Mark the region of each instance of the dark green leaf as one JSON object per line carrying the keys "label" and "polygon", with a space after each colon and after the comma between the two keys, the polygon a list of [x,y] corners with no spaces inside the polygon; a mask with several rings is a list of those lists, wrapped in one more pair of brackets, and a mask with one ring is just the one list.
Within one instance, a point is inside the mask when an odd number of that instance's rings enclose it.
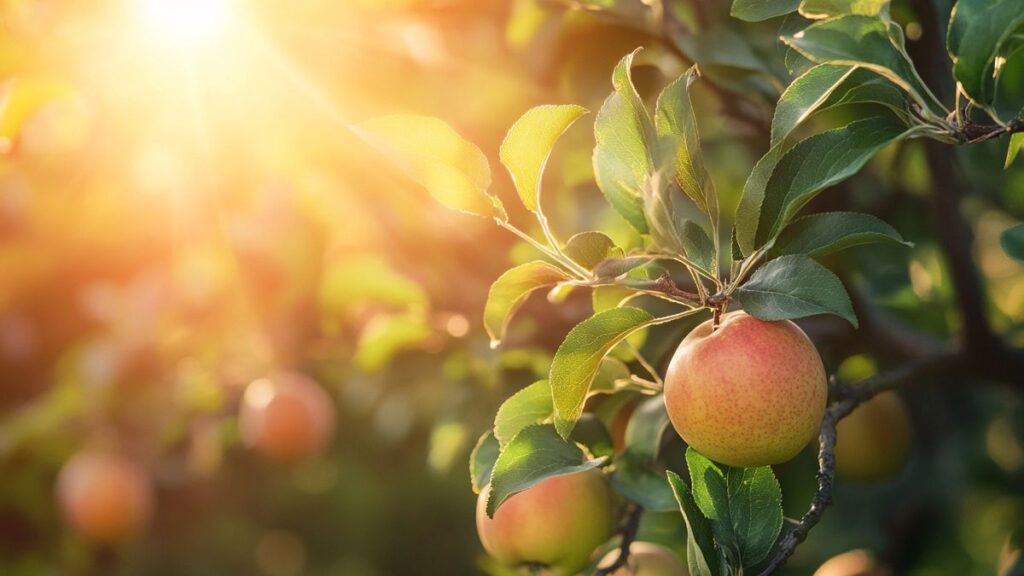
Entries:
{"label": "dark green leaf", "polygon": [[906,115],[907,98],[904,91],[886,79],[866,69],[828,64],[821,64],[810,69],[791,83],[780,99],[773,120],[771,140],[773,146],[780,144],[793,130],[816,112],[844,105],[868,103],[882,105],[901,117]]}
{"label": "dark green leaf", "polygon": [[879,18],[857,15],[850,15],[818,22],[791,36],[783,37],[783,41],[812,61],[821,64],[854,65],[865,67],[885,77],[913,95],[919,103],[937,115],[946,115],[941,103],[937,101],[921,80],[903,47],[897,25],[889,23]]}
{"label": "dark green leaf", "polygon": [[1001,235],[1000,242],[1004,251],[1010,256],[1020,261],[1024,261],[1024,224],[1019,224],[1004,231]]}
{"label": "dark green leaf", "polygon": [[847,212],[832,212],[815,214],[799,218],[786,227],[774,243],[768,255],[769,259],[788,254],[804,254],[817,258],[851,247],[871,243],[894,243],[908,245],[894,228],[876,217],[866,214]]}
{"label": "dark green leaf", "polygon": [[479,493],[490,482],[491,474],[500,450],[499,444],[492,431],[488,431],[479,438],[470,455],[470,476],[474,493]]}
{"label": "dark green leaf", "polygon": [[656,460],[664,432],[667,430],[669,422],[663,396],[659,395],[645,400],[637,407],[630,418],[625,434],[625,449],[631,457],[644,462],[652,462]]}
{"label": "dark green leaf", "polygon": [[747,21],[761,21],[775,17],[785,15],[796,11],[800,3],[800,0],[734,0],[731,9],[731,15],[736,18]]}
{"label": "dark green leaf", "polygon": [[709,519],[716,540],[727,552],[732,551],[737,557],[738,563],[746,568],[754,565],[766,558],[782,527],[781,489],[770,467],[748,468],[736,468],[720,467],[690,447],[686,457],[692,485],[693,500],[702,513]]}
{"label": "dark green leaf", "polygon": [[578,118],[587,113],[585,108],[574,105],[542,105],[529,110],[511,127],[500,147],[500,159],[511,175],[523,204],[530,210],[536,212],[540,204],[541,182],[543,171],[555,142]]}
{"label": "dark green leaf", "polygon": [[575,426],[569,440],[584,446],[590,454],[596,457],[606,456],[610,459],[614,454],[614,442],[610,433],[604,423],[596,415],[589,413],[583,413]]}
{"label": "dark green leaf", "polygon": [[[877,153],[886,146],[904,137],[908,131],[903,125],[887,117],[869,117],[840,128],[814,135],[800,142],[778,160],[764,189],[755,242],[756,247],[764,245],[807,203],[821,191],[852,176]],[[770,151],[766,158],[778,153]],[[748,194],[748,188],[744,187],[744,195]],[[761,168],[755,165],[755,173]]]}
{"label": "dark green leaf", "polygon": [[766,321],[792,319],[821,314],[835,314],[847,320],[856,327],[857,321],[850,300],[842,283],[833,273],[805,255],[787,255],[768,262],[756,270],[749,280],[735,291],[734,298],[749,314]]}
{"label": "dark green leaf", "polygon": [[999,70],[995,62],[1001,57],[1004,45],[1012,34],[1024,25],[1024,0],[960,0],[954,10],[947,39],[954,58],[953,73],[966,95],[979,106],[989,108],[994,101]]}
{"label": "dark green leaf", "polygon": [[630,75],[633,60],[637,50],[622,59],[613,72],[612,80],[614,91],[605,101],[597,115],[595,122],[595,135],[596,143],[593,156],[594,174],[598,185],[612,206],[640,233],[647,233],[648,229],[643,208],[643,187],[655,170],[651,151],[656,140],[653,124],[639,95],[633,85]]}
{"label": "dark green leaf", "polygon": [[604,458],[589,460],[581,449],[574,443],[567,442],[561,438],[551,425],[534,425],[523,429],[503,448],[494,466],[490,484],[491,486],[486,509],[488,516],[493,517],[495,511],[511,496],[529,488],[548,478],[592,469],[602,464]]}
{"label": "dark green leaf", "polygon": [[663,471],[657,470],[648,463],[642,463],[629,458],[620,457],[616,462],[615,469],[610,478],[613,489],[627,499],[640,505],[647,511],[656,512],[669,512],[676,509],[677,505],[670,486],[665,479]]}
{"label": "dark green leaf", "polygon": [[623,307],[606,310],[598,313],[574,327],[559,347],[552,362],[549,380],[551,385],[555,411],[555,426],[563,438],[568,436],[580,415],[589,390],[603,359],[613,347],[632,333],[650,324],[656,320],[651,314],[639,308]]}
{"label": "dark green leaf", "polygon": [[787,137],[789,133],[824,104],[833,91],[841,85],[852,73],[856,68],[849,66],[822,64],[813,67],[796,79],[788,86],[779,99],[772,122],[771,137],[771,145],[775,146]]}
{"label": "dark green leaf", "polygon": [[759,246],[757,238],[758,227],[767,186],[776,167],[786,151],[784,141],[778,145],[771,148],[754,166],[745,183],[741,198],[737,208],[735,220],[734,239],[742,254],[749,256]]}
{"label": "dark green leaf", "polygon": [[713,529],[695,502],[690,490],[679,476],[671,471],[667,471],[667,477],[686,525],[687,533],[687,560],[690,576],[719,576],[719,555],[715,546]]}
{"label": "dark green leaf", "polygon": [[624,254],[605,233],[593,231],[578,233],[571,237],[564,248],[565,254],[582,266],[591,270],[607,259],[614,258],[621,258]]}
{"label": "dark green leaf", "polygon": [[370,120],[351,127],[354,132],[384,155],[410,178],[427,189],[434,198],[450,209],[486,217],[505,218],[505,212],[498,198],[487,193],[492,179],[487,157],[473,144],[465,140],[447,124],[436,118],[411,115],[391,115]]}
{"label": "dark green leaf", "polygon": [[492,284],[485,307],[484,316],[484,325],[491,339],[492,347],[497,346],[503,340],[507,326],[513,315],[532,292],[568,279],[568,277],[562,270],[542,261],[534,261],[516,267],[507,271]]}
{"label": "dark green leaf", "polygon": [[547,380],[540,380],[520,390],[508,398],[500,407],[495,418],[494,427],[494,434],[501,445],[507,444],[525,427],[538,423],[551,416],[553,411],[551,390]]}

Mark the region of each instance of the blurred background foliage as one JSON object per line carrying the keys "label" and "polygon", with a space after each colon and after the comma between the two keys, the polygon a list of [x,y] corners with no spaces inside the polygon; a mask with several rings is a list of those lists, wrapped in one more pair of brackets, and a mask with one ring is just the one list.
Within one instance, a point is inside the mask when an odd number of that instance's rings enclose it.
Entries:
{"label": "blurred background foliage", "polygon": [[[535,256],[488,221],[449,212],[390,169],[346,130],[347,123],[399,111],[441,116],[496,162],[503,132],[528,107],[542,103],[579,103],[595,111],[610,90],[609,73],[620,57],[640,44],[647,47],[634,77],[646,97],[696,60],[709,80],[695,88],[702,139],[726,216],[732,213],[749,170],[768,145],[762,128],[789,77],[776,23],[746,24],[727,18],[727,3],[666,3],[680,29],[667,36],[658,13],[640,0],[357,0],[234,0],[211,33],[183,41],[179,23],[147,12],[144,0],[1,0],[0,22],[0,574],[308,575],[472,574],[489,569],[476,538],[465,457],[505,396],[546,373],[551,354],[569,328],[591,312],[587,295],[567,294],[563,306],[531,298],[502,349],[491,350],[479,320],[489,284],[509,265]],[[789,574],[808,574],[830,555],[867,547],[909,574],[992,574],[1011,532],[1024,514],[1024,410],[1019,396],[992,387],[971,392],[938,384],[915,387],[903,396],[910,408],[913,443],[909,465],[890,482],[866,486],[840,482],[835,505],[790,563]],[[828,263],[846,279],[856,300],[938,339],[948,338],[958,323],[947,273],[926,208],[931,181],[920,144],[908,141],[880,156],[864,172],[814,207],[872,212],[894,225],[916,247],[855,249]],[[92,544],[65,527],[53,497],[56,472],[72,453],[90,446],[116,450],[143,464],[156,486],[156,514],[144,536],[115,548]],[[1024,344],[1024,267],[999,250],[999,233],[1024,218],[1024,167],[1002,170],[1005,141],[958,150],[974,188],[965,205],[988,290],[991,322],[1017,344]],[[329,392],[339,416],[330,450],[292,465],[271,464],[241,447],[235,414],[245,384],[278,368],[306,372]],[[544,183],[553,224],[562,236],[599,226],[627,248],[640,241],[605,205],[592,180],[590,123],[582,121],[561,140]],[[830,371],[856,379],[894,362],[886,351],[828,320],[803,324],[817,341]],[[815,459],[810,451],[779,469],[787,515],[800,515],[814,489]],[[680,547],[684,533],[678,514],[647,514],[641,537]],[[644,352],[662,358],[680,336],[678,330],[648,334]],[[921,30],[909,3],[896,2],[892,11],[913,42]],[[495,170],[494,190],[505,199],[515,194],[508,176]],[[597,411],[611,428],[614,410]]]}

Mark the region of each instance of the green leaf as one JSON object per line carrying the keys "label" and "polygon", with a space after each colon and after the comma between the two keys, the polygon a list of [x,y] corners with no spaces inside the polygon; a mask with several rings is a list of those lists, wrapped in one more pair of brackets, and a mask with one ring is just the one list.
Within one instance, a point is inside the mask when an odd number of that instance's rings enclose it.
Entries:
{"label": "green leaf", "polygon": [[652,261],[650,257],[646,256],[633,256],[629,257],[609,259],[594,268],[594,272],[597,277],[601,279],[613,279],[627,274],[650,263]]}
{"label": "green leaf", "polygon": [[663,470],[656,470],[648,463],[643,463],[634,459],[620,456],[616,461],[614,472],[610,475],[610,481],[614,490],[627,499],[642,506],[646,511],[655,512],[669,512],[676,509],[677,505],[670,486],[666,481]]}
{"label": "green leaf", "polygon": [[913,246],[903,240],[899,233],[890,225],[871,215],[851,212],[833,212],[815,214],[795,219],[778,237],[768,254],[769,259],[788,254],[804,254],[816,258],[855,246],[873,243],[893,243]]}
{"label": "green leaf", "polygon": [[427,323],[423,310],[416,310],[411,312],[397,315],[378,315],[361,331],[353,360],[357,367],[366,374],[381,371],[399,352],[421,346],[434,332]]}
{"label": "green leaf", "polygon": [[351,127],[354,133],[375,148],[410,178],[427,189],[433,197],[448,208],[484,217],[505,218],[505,211],[499,199],[488,192],[491,182],[491,171],[486,157],[476,146],[462,138],[451,126],[436,118],[411,115],[392,115],[372,119]]}
{"label": "green leaf", "polygon": [[686,525],[687,533],[687,562],[690,576],[719,576],[719,557],[715,548],[714,535],[711,525],[697,506],[689,489],[680,477],[672,471],[667,471],[667,477]]}
{"label": "green leaf", "polygon": [[551,416],[553,411],[551,390],[547,380],[540,380],[520,390],[508,398],[500,407],[496,415],[494,423],[494,435],[502,446],[510,441],[524,428],[530,425],[536,424]]}
{"label": "green leaf", "polygon": [[503,448],[495,463],[490,483],[491,489],[488,498],[486,510],[489,517],[493,517],[496,510],[511,496],[529,488],[548,478],[592,469],[602,464],[606,458],[588,460],[581,449],[574,443],[567,442],[561,438],[551,425],[533,425],[523,429]]}
{"label": "green leaf", "polygon": [[877,104],[885,107],[900,117],[906,117],[907,99],[906,93],[886,79],[866,69],[828,64],[821,64],[810,69],[793,81],[780,98],[773,120],[771,140],[772,146],[777,146],[791,134],[793,130],[817,112],[849,104]]}
{"label": "green leaf", "polygon": [[714,185],[704,165],[699,135],[689,92],[689,88],[697,77],[697,67],[691,67],[688,71],[667,86],[658,97],[656,109],[655,126],[659,141],[667,143],[674,157],[675,179],[681,190],[706,214],[713,218],[717,218]]}
{"label": "green leaf", "polygon": [[542,105],[530,109],[511,127],[500,147],[500,159],[511,175],[523,204],[530,210],[536,212],[540,204],[541,184],[543,171],[555,142],[575,121],[588,112],[585,108],[574,105]]}
{"label": "green leaf", "polygon": [[1006,170],[1010,167],[1016,158],[1019,152],[1024,146],[1024,132],[1019,132],[1014,134],[1010,137],[1008,149],[1004,167]]}
{"label": "green leaf", "polygon": [[947,37],[947,42],[954,60],[953,73],[966,95],[977,105],[988,109],[994,101],[999,70],[996,64],[997,58],[1001,57],[1004,46],[1013,33],[1024,25],[1024,0],[960,0],[954,8]]}
{"label": "green leaf", "polygon": [[[765,245],[808,202],[824,189],[843,181],[858,172],[862,166],[883,148],[907,135],[907,129],[893,119],[879,116],[856,121],[843,127],[814,135],[800,142],[778,160],[764,189],[755,241],[756,246]],[[760,167],[755,166],[752,180]],[[749,193],[746,186],[743,194]]]}
{"label": "green leaf", "polygon": [[854,71],[856,67],[828,64],[820,64],[812,68],[797,78],[788,86],[779,99],[772,122],[771,135],[771,145],[775,146],[787,137],[789,133],[825,103],[834,90],[840,86]]}
{"label": "green leaf", "polygon": [[630,418],[625,434],[625,450],[631,457],[648,462],[653,462],[657,459],[662,438],[669,425],[669,421],[663,396],[659,395],[645,400],[637,407]]}
{"label": "green leaf", "polygon": [[605,260],[623,257],[623,251],[615,245],[613,241],[604,233],[593,231],[587,231],[572,236],[567,242],[563,250],[572,260],[589,270],[593,270]]}
{"label": "green leaf", "polygon": [[713,274],[717,269],[715,261],[715,248],[713,242],[704,228],[692,221],[688,220],[683,222],[681,235],[680,239],[684,254],[694,263],[705,271]]}
{"label": "green leaf", "polygon": [[734,0],[732,4],[730,13],[733,17],[750,22],[761,21],[795,12],[800,4],[800,0]]}
{"label": "green leaf", "polygon": [[815,63],[840,65],[861,66],[883,76],[915,96],[917,101],[937,115],[946,115],[942,104],[936,100],[920,78],[902,45],[902,34],[897,32],[898,26],[891,28],[889,23],[879,18],[857,15],[850,15],[818,22],[791,36],[784,36],[783,41]]}
{"label": "green leaf", "polygon": [[504,338],[507,326],[514,314],[532,292],[568,279],[567,275],[560,269],[543,261],[533,261],[508,270],[491,285],[484,312],[484,325],[491,339],[491,346],[496,347]]}
{"label": "green leaf", "polygon": [[803,0],[800,4],[799,11],[802,16],[811,19],[821,19],[849,15],[858,15],[875,17],[880,16],[888,18],[890,0]]}
{"label": "green leaf", "polygon": [[610,394],[629,387],[632,382],[630,379],[631,373],[627,365],[621,360],[610,356],[603,359],[601,363],[597,374],[591,386],[591,393],[606,393]]}
{"label": "green leaf", "polygon": [[323,273],[318,288],[318,303],[324,317],[335,318],[349,313],[368,303],[384,305],[390,307],[409,310],[426,308],[430,299],[421,285],[400,273],[385,259],[378,256],[360,255],[346,258],[329,263]]}
{"label": "green leaf", "polygon": [[568,436],[581,413],[590,387],[601,365],[601,361],[613,347],[632,333],[650,324],[656,320],[651,314],[639,308],[622,307],[607,310],[598,313],[574,327],[559,347],[552,362],[549,380],[551,385],[555,411],[555,426],[564,439]]}
{"label": "green leaf", "polygon": [[614,91],[605,101],[597,115],[595,122],[595,143],[593,163],[596,182],[610,203],[639,233],[646,234],[648,229],[643,206],[643,185],[655,170],[651,150],[656,138],[651,120],[638,93],[631,82],[630,71],[637,50],[623,58],[615,68],[612,78]]}
{"label": "green leaf", "polygon": [[470,477],[474,493],[479,493],[490,482],[491,474],[500,451],[500,446],[492,431],[488,431],[479,438],[470,455]]}
{"label": "green leaf", "polygon": [[1004,231],[1000,237],[1000,242],[1003,249],[1008,255],[1020,261],[1024,261],[1024,224],[1019,224]]}
{"label": "green leaf", "polygon": [[782,527],[781,488],[770,467],[748,468],[721,468],[692,448],[688,448],[686,457],[692,485],[693,501],[710,522],[716,541],[726,549],[736,553],[739,564],[745,567],[754,566],[768,555]]}
{"label": "green leaf", "polygon": [[767,186],[776,167],[786,151],[783,141],[778,145],[771,148],[754,166],[745,183],[741,198],[737,208],[735,219],[734,240],[742,255],[750,255],[759,245],[756,235],[761,215],[761,210]]}
{"label": "green leaf", "polygon": [[807,256],[795,254],[780,257],[765,264],[756,270],[749,280],[734,291],[734,298],[749,314],[766,321],[793,319],[819,314],[834,314],[845,319],[856,327],[858,322],[843,283],[834,274]]}

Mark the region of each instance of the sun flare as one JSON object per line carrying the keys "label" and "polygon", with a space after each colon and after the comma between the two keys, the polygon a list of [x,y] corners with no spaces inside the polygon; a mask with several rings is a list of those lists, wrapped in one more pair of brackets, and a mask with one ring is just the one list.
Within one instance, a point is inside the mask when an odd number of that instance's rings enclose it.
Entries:
{"label": "sun flare", "polygon": [[147,29],[155,40],[163,44],[178,47],[192,47],[213,41],[223,32],[229,19],[230,7],[229,0],[142,0],[142,14]]}

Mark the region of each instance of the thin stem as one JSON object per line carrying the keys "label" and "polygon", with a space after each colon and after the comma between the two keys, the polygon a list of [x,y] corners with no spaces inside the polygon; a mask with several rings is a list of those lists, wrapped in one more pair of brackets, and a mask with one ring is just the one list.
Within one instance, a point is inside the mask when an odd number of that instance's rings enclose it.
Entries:
{"label": "thin stem", "polygon": [[560,250],[556,251],[542,244],[529,235],[507,221],[499,219],[495,219],[499,226],[508,230],[525,241],[533,247],[572,272],[580,278],[587,279],[591,277],[591,273],[564,255]]}
{"label": "thin stem", "polygon": [[626,347],[632,352],[637,361],[647,372],[654,380],[657,385],[662,388],[664,387],[664,382],[661,378],[656,370],[650,362],[644,356],[637,346],[627,340],[625,340]]}

